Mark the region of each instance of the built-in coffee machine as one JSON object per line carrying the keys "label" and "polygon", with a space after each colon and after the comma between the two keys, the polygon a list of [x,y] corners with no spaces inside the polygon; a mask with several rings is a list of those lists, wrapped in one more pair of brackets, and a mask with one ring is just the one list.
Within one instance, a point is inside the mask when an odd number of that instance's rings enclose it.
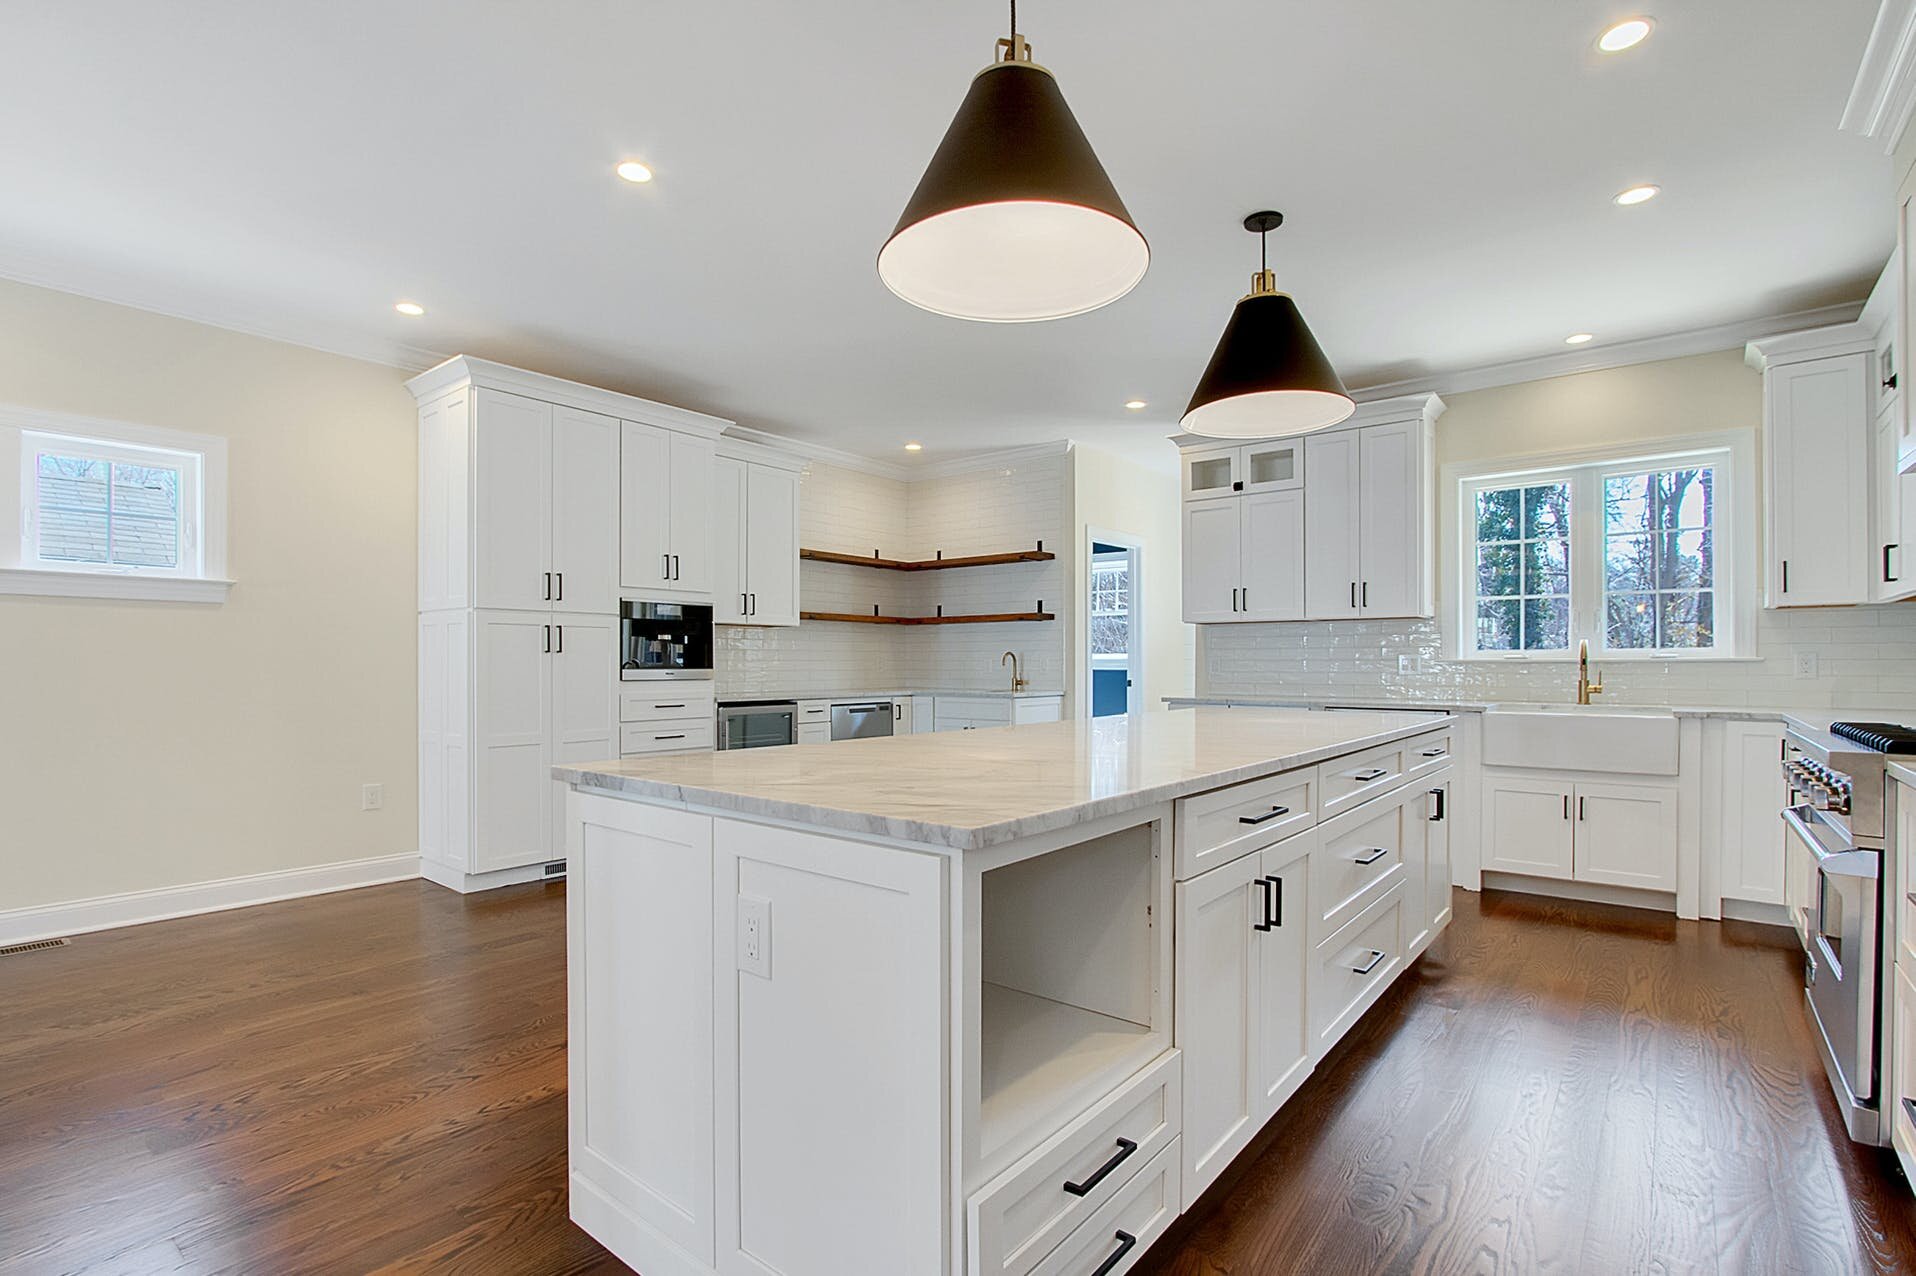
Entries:
{"label": "built-in coffee machine", "polygon": [[677,679],[709,679],[713,677],[713,607],[705,605],[625,600],[621,605],[621,680]]}

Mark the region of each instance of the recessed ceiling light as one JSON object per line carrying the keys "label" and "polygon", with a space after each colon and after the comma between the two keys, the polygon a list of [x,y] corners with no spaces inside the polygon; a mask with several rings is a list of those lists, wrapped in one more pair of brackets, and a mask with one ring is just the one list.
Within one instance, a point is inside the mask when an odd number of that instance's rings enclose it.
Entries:
{"label": "recessed ceiling light", "polygon": [[1575,333],[1565,338],[1565,344],[1570,345],[1579,345],[1587,343],[1594,339],[1594,334],[1588,333]]}
{"label": "recessed ceiling light", "polygon": [[411,317],[419,317],[425,314],[424,306],[412,301],[398,301],[393,308],[400,314]]}
{"label": "recessed ceiling light", "polygon": [[1660,192],[1660,187],[1652,184],[1645,184],[1627,188],[1616,195],[1613,200],[1617,205],[1626,207],[1641,204],[1657,196]]}
{"label": "recessed ceiling light", "polygon": [[916,442],[909,442],[903,446],[908,452],[917,452],[922,450],[923,444]]}
{"label": "recessed ceiling light", "polygon": [[653,172],[648,166],[638,161],[628,160],[617,165],[615,170],[618,176],[631,183],[645,183],[652,180]]}
{"label": "recessed ceiling light", "polygon": [[1597,43],[1602,52],[1611,53],[1627,50],[1642,42],[1651,32],[1653,25],[1650,19],[1638,17],[1619,22],[1604,32]]}
{"label": "recessed ceiling light", "polygon": [[1127,410],[1136,411],[1144,409],[1147,405],[1146,401],[1134,399],[1126,402],[1124,406]]}

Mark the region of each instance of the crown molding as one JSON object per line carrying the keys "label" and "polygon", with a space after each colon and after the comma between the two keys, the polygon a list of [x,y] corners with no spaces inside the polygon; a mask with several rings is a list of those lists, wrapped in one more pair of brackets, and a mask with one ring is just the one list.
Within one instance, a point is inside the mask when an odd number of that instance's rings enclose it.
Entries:
{"label": "crown molding", "polygon": [[239,319],[161,297],[157,292],[116,280],[113,284],[83,284],[56,278],[46,269],[0,251],[0,279],[271,341],[415,373],[430,368],[448,358],[445,352],[367,336],[334,325],[288,321],[285,317]]}
{"label": "crown molding", "polygon": [[996,468],[1019,465],[1066,455],[1075,447],[1072,440],[1064,439],[1006,449],[970,454],[932,462],[912,468],[911,480],[938,478]]}
{"label": "crown molding", "polygon": [[586,411],[714,438],[735,424],[726,419],[466,355],[455,355],[406,382],[406,388],[422,403],[464,383],[525,396]]}
{"label": "crown molding", "polygon": [[1771,367],[1868,352],[1874,350],[1875,328],[1859,321],[1790,333],[1748,343],[1745,348],[1745,362],[1760,372]]}
{"label": "crown molding", "polygon": [[879,460],[822,444],[796,439],[751,427],[734,424],[726,429],[725,437],[773,449],[798,458],[902,482],[909,481],[915,472],[904,465]]}
{"label": "crown molding", "polygon": [[1903,137],[1916,106],[1916,0],[1882,0],[1839,125],[1839,129],[1882,141],[1884,152],[1893,154]]}
{"label": "crown molding", "polygon": [[1696,329],[1632,341],[1588,347],[1449,373],[1371,386],[1352,392],[1360,405],[1381,399],[1414,394],[1455,394],[1620,367],[1737,349],[1755,340],[1811,329],[1855,322],[1863,308],[1858,302]]}

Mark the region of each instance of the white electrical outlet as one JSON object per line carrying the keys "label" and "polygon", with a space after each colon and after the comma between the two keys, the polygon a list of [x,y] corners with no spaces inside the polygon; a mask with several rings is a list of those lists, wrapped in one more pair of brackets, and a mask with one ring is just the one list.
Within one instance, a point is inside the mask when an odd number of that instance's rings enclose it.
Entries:
{"label": "white electrical outlet", "polygon": [[737,900],[737,966],[742,971],[769,979],[769,900],[761,897],[740,895]]}
{"label": "white electrical outlet", "polygon": [[376,811],[383,808],[383,784],[369,783],[362,786],[362,800],[361,807],[362,811]]}
{"label": "white electrical outlet", "polygon": [[1812,679],[1818,677],[1818,657],[1815,651],[1800,651],[1795,653],[1794,664],[1794,677],[1801,679]]}

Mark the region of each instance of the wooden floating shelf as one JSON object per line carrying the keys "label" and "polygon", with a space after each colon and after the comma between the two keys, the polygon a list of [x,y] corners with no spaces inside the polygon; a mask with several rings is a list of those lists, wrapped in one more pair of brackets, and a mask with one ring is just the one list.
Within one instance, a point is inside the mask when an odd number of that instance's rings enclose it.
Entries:
{"label": "wooden floating shelf", "polygon": [[1050,621],[1056,619],[1055,613],[1040,611],[1026,613],[1013,613],[918,617],[855,613],[838,613],[801,611],[801,620],[848,623],[898,625],[912,626]]}
{"label": "wooden floating shelf", "polygon": [[941,556],[926,560],[907,560],[883,558],[877,555],[863,556],[816,549],[800,548],[800,559],[895,571],[912,572],[988,566],[1025,562],[1052,561],[1057,555],[1043,549],[1041,540],[1035,550],[946,558]]}

